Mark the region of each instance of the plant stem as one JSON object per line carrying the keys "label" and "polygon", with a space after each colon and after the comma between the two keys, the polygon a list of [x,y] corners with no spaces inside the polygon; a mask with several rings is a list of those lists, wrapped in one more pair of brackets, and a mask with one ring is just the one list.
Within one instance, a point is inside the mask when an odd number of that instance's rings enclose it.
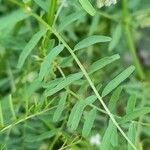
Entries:
{"label": "plant stem", "polygon": [[132,56],[132,58],[134,62],[139,78],[142,80],[145,78],[145,75],[139,60],[137,55],[135,46],[131,31],[129,26],[130,24],[130,18],[128,10],[128,0],[122,0],[123,14],[123,22],[124,30],[127,42],[130,52]]}

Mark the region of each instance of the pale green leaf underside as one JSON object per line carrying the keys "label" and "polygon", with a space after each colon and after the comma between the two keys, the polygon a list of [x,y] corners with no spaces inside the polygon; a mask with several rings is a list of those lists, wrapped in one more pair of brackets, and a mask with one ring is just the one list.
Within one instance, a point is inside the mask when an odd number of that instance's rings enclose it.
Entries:
{"label": "pale green leaf underside", "polygon": [[89,105],[95,102],[97,98],[95,95],[93,95],[88,97],[84,100],[85,106],[88,105]]}
{"label": "pale green leaf underside", "polygon": [[42,87],[47,89],[48,90],[52,89],[53,88],[65,79],[61,78],[58,78],[53,80],[52,80],[47,83],[43,83]]}
{"label": "pale green leaf underside", "polygon": [[96,13],[96,11],[93,7],[89,0],[79,0],[80,3],[83,8],[86,12],[92,16],[94,16]]}
{"label": "pale green leaf underside", "polygon": [[46,30],[41,30],[39,31],[35,34],[34,34],[30,40],[26,45],[22,51],[19,57],[18,64],[17,63],[17,68],[20,68],[18,69],[22,68],[23,64],[24,66],[24,63],[28,56],[31,52],[33,49],[37,44],[41,38],[46,32]]}
{"label": "pale green leaf underside", "polygon": [[111,140],[110,142],[115,148],[118,144],[118,137],[117,128],[114,124],[111,134]]}
{"label": "pale green leaf underside", "polygon": [[44,59],[44,61],[42,62],[39,74],[39,79],[40,81],[43,80],[44,76],[49,72],[50,68],[52,68],[51,63],[52,65],[52,63],[56,57],[64,48],[64,46],[62,45],[57,45],[59,46],[54,47]]}
{"label": "pale green leaf underside", "polygon": [[108,94],[113,90],[121,83],[130,76],[133,71],[134,71],[135,67],[133,66],[128,67],[126,70],[125,70],[122,72],[107,84],[102,93],[102,95],[103,97],[107,95]]}
{"label": "pale green leaf underside", "polygon": [[100,148],[102,150],[109,150],[110,145],[111,141],[111,140],[112,136],[111,138],[112,134],[112,130],[113,131],[115,126],[114,125],[112,121],[110,119],[109,121],[109,125],[105,132],[105,134],[104,134]]}
{"label": "pale green leaf underside", "polygon": [[[77,127],[81,118],[82,114],[83,111],[86,106],[91,104],[94,103],[95,100],[97,99],[96,96],[93,95],[88,97],[84,100],[81,100],[75,104],[71,111],[71,114],[70,112],[69,118],[67,124],[68,127],[71,127],[71,130],[75,130]],[[73,121],[75,120],[76,122]],[[82,110],[79,110],[80,109]]]}
{"label": "pale green leaf underside", "polygon": [[79,124],[83,111],[85,107],[84,102],[84,100],[81,100],[78,105],[78,107],[76,107],[76,110],[73,116],[72,120],[71,129],[70,127],[71,131],[72,131],[76,130]]}
{"label": "pale green leaf underside", "polygon": [[67,93],[65,93],[59,101],[57,108],[54,113],[53,117],[53,121],[56,122],[58,121],[61,116],[62,113],[65,107],[65,105],[67,97]]}
{"label": "pale green leaf underside", "polygon": [[[134,123],[130,123],[129,129],[128,132],[128,136],[130,140],[131,140],[134,145],[135,143],[136,131],[135,124]],[[133,150],[132,146],[128,143],[128,150]]]}
{"label": "pale green leaf underside", "polygon": [[80,77],[81,79],[83,75],[80,71],[79,73],[76,73],[69,76],[61,82],[55,87],[51,89],[45,91],[46,96],[50,96],[61,90],[75,81],[80,79]]}
{"label": "pale green leaf underside", "polygon": [[36,91],[36,90],[40,88],[42,84],[41,83],[38,79],[36,79],[33,81],[32,82],[25,90],[24,93],[27,99],[28,98]]}
{"label": "pale green leaf underside", "polygon": [[109,45],[109,51],[112,51],[114,48],[115,50],[115,48],[118,44],[121,37],[122,31],[121,26],[119,23],[113,33],[112,38],[112,40]]}
{"label": "pale green leaf underside", "polygon": [[58,31],[60,32],[66,28],[64,27],[66,27],[75,21],[84,16],[85,16],[85,12],[81,11],[77,12],[76,12],[72,14],[71,14],[63,19],[63,20],[58,27]]}
{"label": "pale green leaf underside", "polygon": [[85,118],[84,127],[83,125],[82,134],[85,138],[86,137],[88,136],[91,130],[94,123],[94,121],[96,117],[96,109],[93,108],[90,112],[88,112]]}
{"label": "pale green leaf underside", "polygon": [[85,48],[86,48],[94,44],[99,43],[107,42],[111,41],[111,38],[106,36],[96,35],[92,35],[94,36],[90,36],[84,39],[77,44],[75,45],[74,50],[75,51]]}
{"label": "pale green leaf underside", "polygon": [[67,127],[71,127],[71,125],[73,122],[72,121],[77,108],[78,108],[79,104],[80,101],[76,103],[72,109],[70,114],[69,117],[68,121],[67,122]]}
{"label": "pale green leaf underside", "polygon": [[117,102],[119,99],[122,89],[122,87],[118,87],[113,93],[111,97],[109,102],[108,107],[111,112],[114,112],[117,104]]}
{"label": "pale green leaf underside", "polygon": [[144,108],[139,108],[135,110],[132,112],[131,112],[128,114],[124,116],[120,119],[119,123],[122,124],[137,118],[144,115],[148,113],[150,113],[150,107],[142,107]]}
{"label": "pale green leaf underside", "polygon": [[22,20],[27,18],[28,16],[29,18],[29,14],[25,13],[21,10],[18,10],[14,11],[9,14],[5,16],[0,18],[0,30],[10,27],[14,27],[12,26],[14,25],[18,22]]}
{"label": "pale green leaf underside", "polygon": [[116,60],[117,60],[121,57],[117,54],[109,57],[105,57],[95,62],[89,67],[88,72],[90,74],[94,73],[96,71],[101,69],[107,65],[115,61]]}
{"label": "pale green leaf underside", "polygon": [[131,113],[134,109],[135,107],[136,101],[136,97],[134,93],[133,95],[131,95],[128,101],[126,111],[127,114]]}

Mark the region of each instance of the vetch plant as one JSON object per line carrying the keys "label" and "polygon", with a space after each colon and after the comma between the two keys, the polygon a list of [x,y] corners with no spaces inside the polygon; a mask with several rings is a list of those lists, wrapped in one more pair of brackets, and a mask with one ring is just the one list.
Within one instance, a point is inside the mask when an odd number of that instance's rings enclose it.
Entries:
{"label": "vetch plant", "polygon": [[[127,0],[122,1],[123,11],[123,21],[118,23],[118,19],[104,11],[97,9],[94,1],[86,0],[63,1],[51,0],[35,0],[33,1],[29,0],[21,2],[16,0],[10,0],[9,3],[3,1],[3,14],[7,6],[13,9],[9,13],[0,18],[0,31],[6,31],[4,37],[0,37],[2,46],[5,50],[5,55],[1,56],[4,64],[5,63],[3,74],[1,74],[0,87],[4,87],[2,93],[0,104],[0,145],[2,149],[17,149],[21,148],[26,149],[89,149],[87,148],[104,150],[115,149],[132,149],[136,150],[142,146],[140,137],[141,133],[145,136],[144,141],[148,135],[144,131],[149,127],[148,116],[150,109],[147,100],[150,97],[148,91],[150,88],[148,81],[142,82],[145,77],[145,73],[137,56],[130,30],[130,24],[127,20],[128,15]],[[122,49],[128,45],[133,60],[133,64],[122,66],[122,54],[114,49],[119,45],[124,30],[126,42],[125,46],[121,43]],[[98,6],[109,6],[112,4],[116,4],[116,0],[97,0]],[[113,24],[115,21],[115,29],[111,37],[107,35],[107,29],[108,20]],[[101,25],[101,17],[105,17]],[[141,82],[141,86],[136,85]],[[99,29],[99,23],[102,28]],[[3,75],[7,75],[6,79]],[[137,75],[133,74],[135,71]]]}

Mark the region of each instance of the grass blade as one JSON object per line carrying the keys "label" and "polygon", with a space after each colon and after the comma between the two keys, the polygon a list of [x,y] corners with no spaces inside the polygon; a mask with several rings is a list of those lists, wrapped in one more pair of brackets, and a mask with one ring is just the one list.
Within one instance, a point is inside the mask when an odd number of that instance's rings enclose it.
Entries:
{"label": "grass blade", "polygon": [[131,66],[129,67],[121,73],[107,84],[102,93],[102,97],[106,96],[108,94],[114,89],[121,83],[131,75],[131,74],[135,69],[135,67],[133,66]]}

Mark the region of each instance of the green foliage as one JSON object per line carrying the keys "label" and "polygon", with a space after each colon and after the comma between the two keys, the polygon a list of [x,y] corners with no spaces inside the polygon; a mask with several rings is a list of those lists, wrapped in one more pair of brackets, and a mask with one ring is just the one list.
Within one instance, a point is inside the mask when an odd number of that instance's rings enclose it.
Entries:
{"label": "green foliage", "polygon": [[59,101],[57,108],[54,113],[53,120],[54,122],[58,121],[61,116],[62,113],[65,107],[67,97],[67,93],[65,93]]}
{"label": "green foliage", "polygon": [[95,36],[91,36],[85,39],[84,39],[81,41],[76,45],[75,44],[74,50],[76,51],[80,49],[86,48],[94,44],[104,42],[108,42],[112,39],[111,38],[104,36],[103,36],[93,35]]}
{"label": "green foliage", "polygon": [[85,11],[86,11],[92,16],[94,16],[96,13],[95,9],[94,9],[89,0],[79,0],[80,3]]}
{"label": "green foliage", "polygon": [[[115,127],[112,121],[110,119],[108,127],[106,130],[102,140],[101,146],[101,150],[108,150],[112,141],[111,139],[112,139],[114,135],[114,132],[115,128],[114,130]],[[115,140],[115,137],[114,138]]]}
{"label": "green foliage", "polygon": [[122,87],[118,87],[113,93],[111,97],[109,102],[108,107],[111,111],[112,112],[114,112],[117,102],[119,99],[122,89]]}
{"label": "green foliage", "polygon": [[[132,142],[135,143],[136,131],[135,124],[133,123],[131,123],[129,127],[128,134],[129,137]],[[129,144],[128,146],[128,150],[132,150],[133,149]]]}
{"label": "green foliage", "polygon": [[120,56],[116,54],[116,55],[111,56],[109,57],[105,57],[93,63],[89,68],[89,74],[95,73],[94,72],[99,70],[106,66],[107,65],[111,64],[112,62],[120,58]]}
{"label": "green foliage", "polygon": [[94,121],[96,117],[96,109],[93,108],[93,109],[86,114],[85,121],[82,132],[83,137],[87,137],[89,134],[94,123]]}
{"label": "green foliage", "polygon": [[[150,146],[149,143],[149,124],[150,105],[149,101],[150,97],[149,90],[150,92],[149,50],[149,32],[148,28],[149,12],[148,7],[149,1],[143,3],[141,0],[131,2],[126,0],[118,1],[116,5],[112,6],[116,1],[86,0],[61,0],[26,0],[22,1],[16,0],[11,0],[7,1],[1,0],[0,11],[0,50],[0,149],[18,149],[34,150],[41,149],[45,150],[50,149],[73,149],[114,150],[112,149],[122,150],[126,149],[131,150],[143,149],[148,150]],[[98,8],[103,6],[106,8]]]}
{"label": "green foliage", "polygon": [[61,82],[57,84],[54,88],[50,89],[49,87],[46,89],[45,94],[46,96],[50,96],[61,90],[72,83],[73,82],[80,79],[80,77],[81,79],[83,75],[80,71],[79,73],[77,73],[70,75]]}
{"label": "green foliage", "polygon": [[62,31],[69,25],[75,21],[79,19],[84,16],[85,16],[85,13],[82,11],[78,11],[80,12],[76,12],[72,14],[71,14],[63,19],[63,20],[58,27],[58,31],[61,32]]}
{"label": "green foliage", "polygon": [[64,48],[64,46],[62,45],[58,45],[58,46],[52,49],[49,53],[44,59],[41,65],[39,75],[39,79],[40,81],[43,80],[44,76],[48,73],[46,72],[49,72],[48,65],[51,71],[52,65],[52,63],[56,57]]}
{"label": "green foliage", "polygon": [[102,95],[103,97],[110,93],[113,89],[114,89],[122,82],[130,76],[128,75],[132,75],[130,74],[134,71],[135,67],[133,66],[128,67],[127,69],[122,72],[116,77],[107,84],[102,93]]}
{"label": "green foliage", "polygon": [[31,52],[33,49],[37,44],[42,37],[46,32],[45,30],[40,30],[42,31],[39,31],[34,35],[33,36],[26,46],[25,47],[20,55],[18,62],[18,63],[17,67],[19,68],[23,68],[21,67],[25,64],[24,63],[28,56]]}
{"label": "green foliage", "polygon": [[143,108],[145,107],[141,108],[139,108],[128,114],[121,118],[120,122],[118,123],[125,123],[134,119],[145,114],[149,113],[150,112],[150,108],[148,107]]}
{"label": "green foliage", "polygon": [[126,113],[128,114],[134,110],[136,102],[136,96],[135,95],[131,95],[129,99],[127,104]]}

